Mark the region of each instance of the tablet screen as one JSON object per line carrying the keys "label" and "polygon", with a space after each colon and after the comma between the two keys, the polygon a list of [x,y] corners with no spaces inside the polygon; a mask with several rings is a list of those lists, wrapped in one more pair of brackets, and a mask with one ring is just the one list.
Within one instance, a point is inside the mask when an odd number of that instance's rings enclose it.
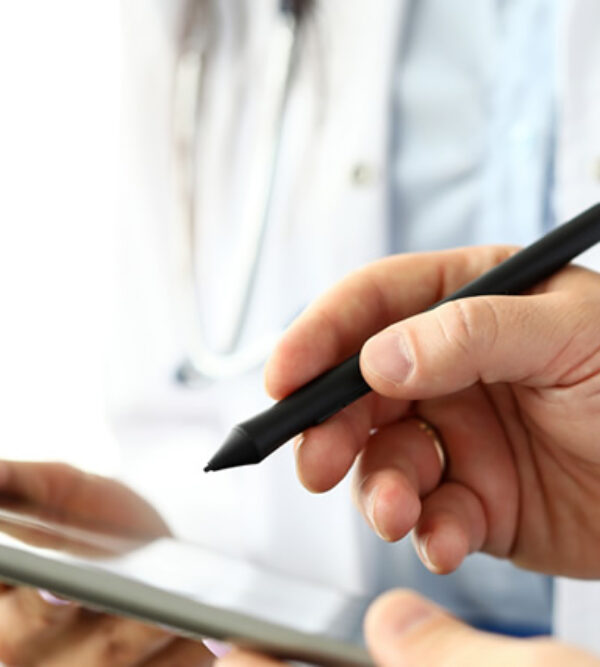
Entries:
{"label": "tablet screen", "polygon": [[322,585],[293,578],[200,546],[164,537],[147,541],[122,536],[70,520],[45,517],[38,512],[14,506],[0,509],[0,577],[8,581],[43,587],[103,611],[113,612],[168,626],[181,634],[196,637],[213,637],[261,649],[278,656],[312,661],[316,664],[371,664],[364,650],[354,642],[359,635],[365,605],[359,600]]}

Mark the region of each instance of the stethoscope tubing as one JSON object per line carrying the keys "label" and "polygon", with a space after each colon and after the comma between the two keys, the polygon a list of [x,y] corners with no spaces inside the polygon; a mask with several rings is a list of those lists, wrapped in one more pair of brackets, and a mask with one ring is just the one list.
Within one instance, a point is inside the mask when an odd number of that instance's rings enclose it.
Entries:
{"label": "stethoscope tubing", "polygon": [[187,384],[239,375],[261,364],[282,331],[269,332],[248,343],[241,343],[249,317],[249,307],[255,288],[267,230],[271,224],[271,209],[280,159],[287,104],[299,50],[297,34],[301,11],[307,4],[289,0],[281,3],[273,39],[274,51],[268,60],[272,64],[270,88],[274,93],[271,101],[276,119],[267,149],[270,158],[262,180],[260,199],[261,205],[254,211],[248,211],[242,225],[242,234],[236,245],[238,251],[232,259],[231,270],[235,272],[235,286],[226,333],[217,350],[210,343],[203,323],[202,300],[196,281],[198,273],[198,246],[202,241],[198,213],[198,194],[195,185],[202,170],[198,147],[198,127],[207,53],[210,36],[207,26],[210,22],[205,3],[193,2],[187,23],[189,27],[178,56],[175,71],[173,112],[174,194],[175,204],[173,213],[175,236],[173,265],[176,305],[185,348],[183,361],[177,372],[177,379]]}

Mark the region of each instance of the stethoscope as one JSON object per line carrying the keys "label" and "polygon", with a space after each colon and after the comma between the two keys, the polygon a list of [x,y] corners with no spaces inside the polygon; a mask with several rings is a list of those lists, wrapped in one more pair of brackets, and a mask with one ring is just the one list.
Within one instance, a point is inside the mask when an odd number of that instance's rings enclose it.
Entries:
{"label": "stethoscope", "polygon": [[275,119],[266,148],[269,154],[268,167],[261,176],[259,205],[249,212],[241,225],[242,233],[236,244],[239,252],[232,263],[237,274],[233,282],[234,291],[218,349],[209,341],[202,317],[201,295],[197,284],[198,254],[196,250],[203,241],[197,219],[198,213],[196,184],[198,176],[207,165],[202,165],[198,145],[198,122],[210,33],[210,12],[215,10],[209,1],[196,0],[190,4],[186,30],[176,63],[173,98],[174,242],[175,299],[185,350],[185,358],[175,373],[178,381],[190,385],[205,381],[240,375],[262,363],[281,334],[281,330],[265,332],[250,342],[242,342],[243,333],[248,322],[248,305],[254,290],[266,232],[270,225],[274,183],[279,164],[286,109],[299,49],[298,31],[310,3],[305,0],[280,0],[269,55],[269,99],[264,101]]}

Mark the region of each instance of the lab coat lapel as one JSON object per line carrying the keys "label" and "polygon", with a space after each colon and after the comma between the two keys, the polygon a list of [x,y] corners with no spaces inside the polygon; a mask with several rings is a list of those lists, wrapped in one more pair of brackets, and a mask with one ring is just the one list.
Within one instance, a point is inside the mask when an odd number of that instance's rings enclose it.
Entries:
{"label": "lab coat lapel", "polygon": [[[294,238],[307,298],[312,298],[333,280],[366,261],[384,253],[385,205],[385,184],[381,173],[364,183],[352,170],[363,164],[381,171],[385,165],[388,116],[384,96],[389,96],[390,80],[408,1],[356,3],[349,12],[344,0],[327,0],[316,5],[314,17],[314,49],[308,53],[321,58],[309,72],[301,72],[296,93],[303,104],[314,94],[314,74],[320,66],[323,85],[323,111],[318,117],[318,142],[311,144],[311,168],[298,175],[304,179],[304,197],[284,202],[275,217],[286,221]],[[262,467],[244,471],[245,497],[253,506],[248,513],[257,519],[246,531],[246,552],[262,564],[280,567],[283,562],[289,572],[359,594],[374,590],[377,570],[367,552],[376,541],[374,536],[366,545],[362,521],[350,502],[347,480],[332,492],[321,496],[309,496],[300,486],[290,461],[291,451],[285,446]],[[298,130],[290,133],[297,135],[306,119],[298,113]],[[292,108],[290,121],[296,119]]]}

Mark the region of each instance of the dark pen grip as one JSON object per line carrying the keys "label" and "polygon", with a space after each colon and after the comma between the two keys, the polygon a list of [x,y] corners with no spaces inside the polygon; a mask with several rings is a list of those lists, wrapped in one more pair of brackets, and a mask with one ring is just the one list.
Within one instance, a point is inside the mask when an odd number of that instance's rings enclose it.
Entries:
{"label": "dark pen grip", "polygon": [[[360,373],[359,358],[358,353],[332,369],[324,373],[263,412],[237,426],[253,440],[260,460],[293,437],[310,427],[321,423],[354,401],[369,392],[370,388]],[[488,272],[431,306],[429,310],[453,300],[483,295],[514,294],[528,290],[557,271],[577,255],[600,240],[600,203],[585,211],[569,222],[555,229],[533,244],[520,251]]]}
{"label": "dark pen grip", "polygon": [[322,422],[371,390],[369,386],[362,377],[359,366],[359,355],[356,354],[337,366],[321,375],[258,415],[240,424],[239,427],[251,437],[261,457],[266,456],[297,434]]}

